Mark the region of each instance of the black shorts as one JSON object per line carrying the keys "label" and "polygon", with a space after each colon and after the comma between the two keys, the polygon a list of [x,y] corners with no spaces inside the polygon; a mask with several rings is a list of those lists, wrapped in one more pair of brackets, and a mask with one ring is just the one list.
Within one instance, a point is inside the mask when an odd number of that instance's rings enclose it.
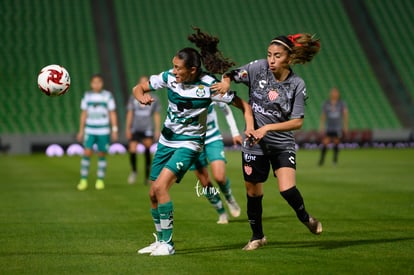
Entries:
{"label": "black shorts", "polygon": [[148,133],[144,132],[133,132],[130,141],[142,142],[143,139],[149,139],[147,138],[153,139],[154,136],[152,135],[148,135]]}
{"label": "black shorts", "polygon": [[293,151],[281,150],[283,151],[272,152],[272,154],[261,155],[257,155],[245,153],[242,152],[242,162],[243,168],[244,180],[253,183],[261,183],[266,181],[268,177],[270,170],[270,166],[272,166],[273,171],[285,167],[296,169],[296,153]]}
{"label": "black shorts", "polygon": [[333,138],[341,138],[341,136],[342,136],[340,131],[327,131],[325,135],[328,137]]}

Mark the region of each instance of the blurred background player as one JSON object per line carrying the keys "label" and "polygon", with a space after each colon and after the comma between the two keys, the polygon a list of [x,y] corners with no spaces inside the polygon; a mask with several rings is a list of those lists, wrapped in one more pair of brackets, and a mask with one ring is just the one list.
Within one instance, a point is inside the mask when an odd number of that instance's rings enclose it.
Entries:
{"label": "blurred background player", "polygon": [[204,195],[215,209],[219,215],[218,224],[228,224],[228,216],[226,212],[221,199],[219,193],[215,192],[209,192],[214,189],[209,176],[208,167],[209,162],[213,176],[226,200],[231,214],[234,218],[240,216],[240,208],[232,194],[230,181],[227,177],[225,171],[225,166],[226,160],[225,156],[223,139],[221,135],[218,123],[216,111],[214,107],[216,105],[224,114],[232,135],[234,145],[241,145],[242,141],[242,138],[239,132],[231,109],[227,104],[221,103],[212,103],[208,109],[206,138],[204,148],[198,159],[190,169],[194,170],[201,184],[205,189]]}
{"label": "blurred background player", "polygon": [[[159,100],[154,94],[153,96],[154,102],[150,105],[144,105],[138,102],[132,94],[127,105],[126,126],[126,137],[129,141],[129,157],[131,168],[131,172],[128,178],[128,183],[133,185],[136,181],[137,171],[137,158],[136,154],[137,150],[137,146],[140,142],[145,148],[145,177],[144,184],[147,184],[149,176],[151,164],[151,159],[150,148],[154,141],[154,140],[158,140],[160,133],[160,105]],[[137,83],[147,83],[149,80],[147,76],[142,76]]]}
{"label": "blurred background player", "polygon": [[92,76],[90,81],[91,91],[86,91],[82,99],[81,104],[80,127],[77,136],[78,141],[83,142],[85,150],[81,162],[81,179],[77,187],[78,190],[82,191],[88,188],[88,178],[90,163],[90,158],[93,153],[93,145],[96,144],[97,148],[98,161],[97,178],[95,187],[98,191],[104,189],[104,180],[107,163],[106,160],[106,154],[109,147],[111,135],[113,141],[117,141],[118,135],[117,118],[115,108],[115,102],[111,92],[103,89],[104,84],[103,77],[97,74]]}
{"label": "blurred background player", "polygon": [[328,144],[329,145],[333,141],[333,165],[337,164],[339,151],[339,144],[343,136],[347,134],[348,128],[348,111],[346,103],[340,98],[340,91],[336,88],[332,88],[330,92],[330,98],[323,104],[322,109],[322,113],[320,119],[320,130],[323,136],[322,140],[321,157],[320,155],[319,165],[323,166]]}

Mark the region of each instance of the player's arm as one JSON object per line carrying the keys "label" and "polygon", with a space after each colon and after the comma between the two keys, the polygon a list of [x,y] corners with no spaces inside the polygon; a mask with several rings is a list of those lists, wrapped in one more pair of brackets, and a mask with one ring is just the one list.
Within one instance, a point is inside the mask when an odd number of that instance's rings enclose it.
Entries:
{"label": "player's arm", "polygon": [[343,111],[343,130],[345,135],[346,135],[349,129],[349,112],[347,108],[345,107]]}
{"label": "player's arm", "polygon": [[132,110],[128,110],[126,116],[126,120],[125,131],[126,137],[129,141],[130,140],[132,136],[131,131],[132,122],[133,118],[133,112]]}
{"label": "player's arm", "polygon": [[320,118],[320,122],[319,129],[321,134],[323,134],[325,131],[326,115],[324,111],[322,111]]}
{"label": "player's arm", "polygon": [[225,116],[226,121],[228,125],[233,139],[233,145],[242,144],[242,138],[237,127],[237,125],[233,114],[231,109],[229,105],[225,104],[218,104],[219,107],[223,112]]}
{"label": "player's arm", "polygon": [[113,141],[116,141],[118,138],[118,130],[117,115],[115,110],[111,111],[110,110],[109,116],[110,114],[111,131],[111,136]]}
{"label": "player's arm", "polygon": [[133,89],[133,93],[136,99],[142,104],[146,105],[150,105],[154,100],[148,92],[150,92],[151,91],[150,82],[140,84],[139,82]]}
{"label": "player's arm", "polygon": [[84,135],[85,123],[86,125],[87,112],[86,110],[82,110],[80,115],[79,132],[78,130],[77,138],[78,142],[82,142]]}
{"label": "player's arm", "polygon": [[302,118],[296,118],[280,123],[269,124],[265,125],[258,129],[254,131],[253,136],[257,142],[263,138],[268,132],[272,131],[276,131],[280,132],[297,130],[301,128],[303,124],[304,119]]}
{"label": "player's arm", "polygon": [[245,101],[236,95],[232,103],[235,107],[239,108],[243,112],[245,120],[246,127],[245,132],[246,137],[251,137],[253,132],[254,132],[254,119],[252,109],[250,105]]}

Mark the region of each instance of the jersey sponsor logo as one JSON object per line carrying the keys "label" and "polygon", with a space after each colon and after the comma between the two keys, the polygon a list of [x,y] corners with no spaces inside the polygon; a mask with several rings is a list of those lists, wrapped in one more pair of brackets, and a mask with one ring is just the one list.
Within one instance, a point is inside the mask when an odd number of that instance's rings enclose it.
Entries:
{"label": "jersey sponsor logo", "polygon": [[268,97],[270,101],[272,101],[276,100],[278,98],[279,94],[277,91],[273,90],[271,90],[270,92],[269,90]]}
{"label": "jersey sponsor logo", "polygon": [[204,97],[206,93],[203,85],[199,85],[197,91],[196,90],[196,95],[199,97]]}
{"label": "jersey sponsor logo", "polygon": [[244,171],[247,175],[251,175],[253,170],[253,168],[249,165],[244,165]]}
{"label": "jersey sponsor logo", "polygon": [[272,116],[281,117],[281,112],[277,110],[273,110],[271,109],[267,110],[262,106],[258,105],[257,103],[253,103],[251,107],[252,107],[253,112],[255,112],[260,113],[264,115],[268,115]]}
{"label": "jersey sponsor logo", "polygon": [[247,154],[249,153],[244,153],[244,158],[246,162],[256,161],[256,157],[255,155]]}

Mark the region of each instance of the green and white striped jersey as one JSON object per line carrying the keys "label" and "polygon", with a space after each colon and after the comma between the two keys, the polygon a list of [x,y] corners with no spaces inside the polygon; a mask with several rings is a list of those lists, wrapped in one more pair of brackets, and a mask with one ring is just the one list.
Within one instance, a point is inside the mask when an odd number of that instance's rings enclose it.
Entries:
{"label": "green and white striped jersey", "polygon": [[201,151],[205,140],[206,130],[207,111],[212,101],[211,96],[210,86],[218,81],[213,77],[203,72],[199,80],[193,83],[177,83],[174,74],[170,70],[157,75],[150,76],[150,86],[152,90],[167,88],[168,96],[168,104],[167,115],[159,142],[166,146],[174,148],[180,148],[184,147],[196,151]]}
{"label": "green and white striped jersey", "polygon": [[81,102],[81,110],[86,111],[87,115],[85,127],[85,134],[94,135],[106,135],[110,134],[110,123],[109,112],[115,110],[115,101],[111,93],[105,89],[100,92],[96,92],[90,91],[85,92]]}
{"label": "green and white striped jersey", "polygon": [[224,113],[226,121],[230,129],[232,137],[240,135],[238,128],[231,109],[226,103],[220,102],[212,102],[208,109],[207,124],[207,128],[205,144],[208,144],[215,141],[223,139],[220,131],[217,117],[217,113],[214,106],[216,106]]}

